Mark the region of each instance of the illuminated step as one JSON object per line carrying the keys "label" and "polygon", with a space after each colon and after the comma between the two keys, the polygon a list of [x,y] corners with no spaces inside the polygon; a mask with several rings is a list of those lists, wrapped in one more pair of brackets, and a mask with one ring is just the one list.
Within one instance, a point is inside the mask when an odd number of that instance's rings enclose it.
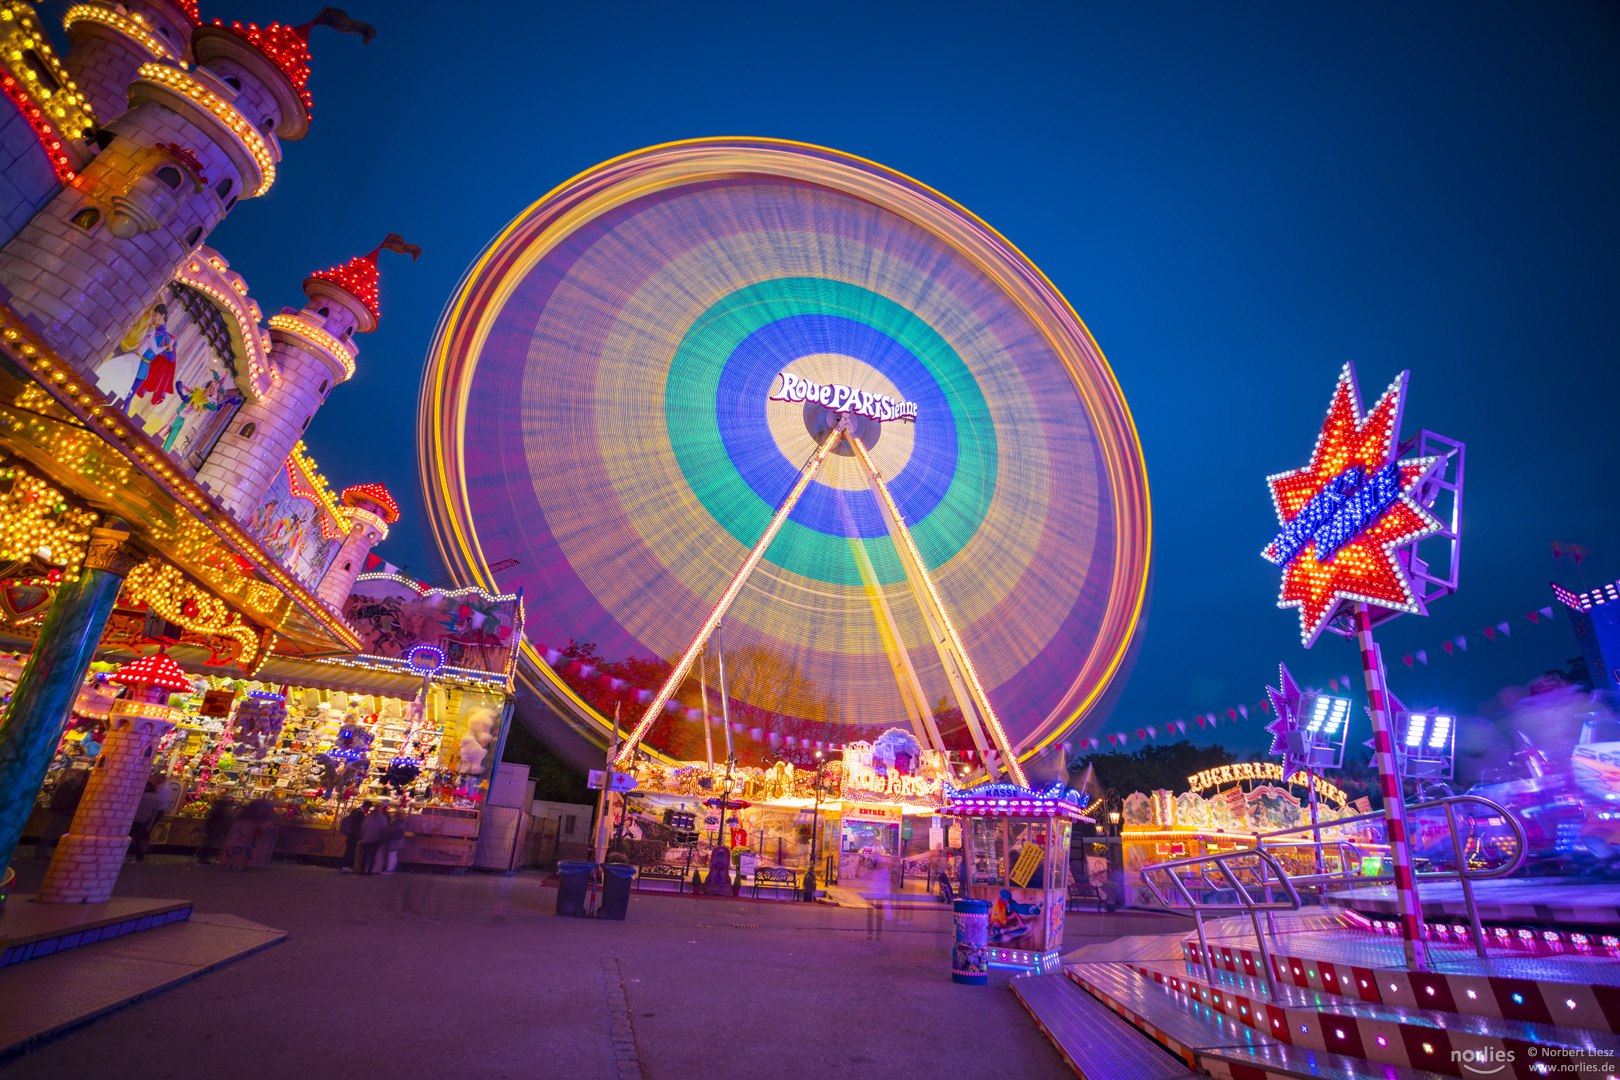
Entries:
{"label": "illuminated step", "polygon": [[1275,1040],[1184,995],[1170,992],[1119,961],[1068,964],[1064,971],[1082,989],[1196,1069],[1226,1080],[1267,1080],[1274,1077],[1317,1078],[1321,1080],[1361,1080],[1373,1076],[1381,1080],[1438,1080],[1442,1073],[1393,1065],[1371,1066],[1367,1060],[1353,1056],[1317,1051]]}
{"label": "illuminated step", "polygon": [[1130,968],[1165,989],[1279,1041],[1307,1050],[1342,1054],[1384,1064],[1428,1069],[1460,1076],[1495,1074],[1496,1065],[1504,1065],[1501,1076],[1533,1078],[1543,1074],[1535,1067],[1557,1051],[1571,1051],[1589,1061],[1620,1061],[1620,1039],[1609,1033],[1502,1018],[1347,999],[1325,991],[1279,983],[1273,998],[1260,978],[1222,971],[1212,985],[1203,967],[1186,961],[1131,962]]}
{"label": "illuminated step", "polygon": [[[1400,940],[1344,931],[1285,934],[1269,943],[1272,959],[1279,981],[1297,988],[1317,990],[1356,1001],[1428,1009],[1609,1033],[1620,1032],[1620,965],[1605,955],[1528,956],[1505,953],[1480,959],[1471,947],[1429,942],[1430,971],[1408,972]],[[1261,974],[1263,962],[1252,937],[1246,939],[1211,939],[1212,961],[1217,970],[1251,977]],[[1188,960],[1201,963],[1197,939],[1181,942]]]}
{"label": "illuminated step", "polygon": [[1079,1076],[1089,1080],[1178,1080],[1194,1076],[1188,1065],[1091,997],[1062,974],[1025,976],[1012,979],[1010,985],[1036,1022]]}

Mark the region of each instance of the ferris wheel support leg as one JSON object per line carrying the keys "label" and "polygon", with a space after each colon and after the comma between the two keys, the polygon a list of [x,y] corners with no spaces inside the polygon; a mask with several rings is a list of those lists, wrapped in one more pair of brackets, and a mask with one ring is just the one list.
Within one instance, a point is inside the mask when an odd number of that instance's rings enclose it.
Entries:
{"label": "ferris wheel support leg", "polygon": [[[1010,777],[1021,786],[1027,786],[1026,776],[975,672],[960,637],[945,610],[937,589],[907,528],[897,505],[859,437],[850,433],[850,442],[865,469],[883,507],[896,548],[928,621],[937,625],[933,634],[942,662],[971,731],[978,735],[973,719],[975,713],[984,723]],[[983,749],[981,735],[975,741]]]}
{"label": "ferris wheel support leg", "polygon": [[841,424],[830,432],[802,468],[798,479],[783,501],[762,535],[731,581],[721,598],[619,751],[614,763],[621,767],[629,763],[637,746],[658,718],[735,599],[830,452],[846,434],[847,425]]}
{"label": "ferris wheel support leg", "polygon": [[882,639],[915,735],[921,744],[939,752],[946,751],[938,727],[906,647],[897,622],[884,595],[862,539],[852,536],[849,541]]}

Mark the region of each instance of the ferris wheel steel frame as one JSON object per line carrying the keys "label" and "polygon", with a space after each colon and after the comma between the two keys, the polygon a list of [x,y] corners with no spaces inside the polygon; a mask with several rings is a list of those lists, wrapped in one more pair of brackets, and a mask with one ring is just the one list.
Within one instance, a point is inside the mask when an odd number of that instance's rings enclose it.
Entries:
{"label": "ferris wheel steel frame", "polygon": [[[626,767],[634,758],[636,747],[655,723],[770,546],[808,486],[840,440],[848,440],[885,512],[885,522],[930,630],[930,635],[965,721],[988,770],[994,760],[985,741],[987,730],[1000,765],[1019,786],[1028,781],[950,618],[899,509],[861,439],[854,433],[850,414],[844,413],[808,460],[770,522],[635,727],[622,744],[613,764]],[[916,696],[919,708],[927,709],[914,673],[907,661],[908,678],[899,678],[902,698]],[[945,751],[936,726],[929,724],[926,729],[933,750]],[[891,627],[884,626],[885,602],[878,623],[886,638]]]}

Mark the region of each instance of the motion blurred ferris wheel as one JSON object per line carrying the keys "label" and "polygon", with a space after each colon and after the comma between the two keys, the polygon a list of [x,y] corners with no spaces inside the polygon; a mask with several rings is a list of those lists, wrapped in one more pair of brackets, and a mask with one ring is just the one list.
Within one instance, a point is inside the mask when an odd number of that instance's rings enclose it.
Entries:
{"label": "motion blurred ferris wheel", "polygon": [[758,667],[730,684],[732,702],[804,738],[838,744],[898,725],[938,749],[975,750],[1022,780],[1017,762],[1058,740],[1093,709],[1128,657],[1145,599],[1150,551],[1150,504],[1139,442],[1121,391],[1091,335],[1052,284],[1002,236],[936,191],[880,165],[821,147],[762,139],[707,139],[650,147],[601,164],[553,190],[505,228],[474,263],[447,308],[431,349],[421,402],[423,476],[435,535],[450,567],[466,580],[494,587],[490,566],[518,559],[499,584],[525,589],[528,664],[578,722],[604,723],[546,660],[568,641],[591,642],[604,659],[659,659],[675,666],[666,684],[626,726],[652,750],[679,754],[685,745],[679,676],[722,622],[727,662]]}

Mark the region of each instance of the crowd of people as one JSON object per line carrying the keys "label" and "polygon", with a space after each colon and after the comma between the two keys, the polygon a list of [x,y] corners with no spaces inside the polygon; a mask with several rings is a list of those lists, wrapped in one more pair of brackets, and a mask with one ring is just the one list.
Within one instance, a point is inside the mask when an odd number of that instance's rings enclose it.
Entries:
{"label": "crowd of people", "polygon": [[340,873],[391,874],[395,872],[400,852],[405,844],[407,815],[403,809],[393,809],[367,800],[351,810],[341,821],[339,828],[345,839],[345,853]]}

